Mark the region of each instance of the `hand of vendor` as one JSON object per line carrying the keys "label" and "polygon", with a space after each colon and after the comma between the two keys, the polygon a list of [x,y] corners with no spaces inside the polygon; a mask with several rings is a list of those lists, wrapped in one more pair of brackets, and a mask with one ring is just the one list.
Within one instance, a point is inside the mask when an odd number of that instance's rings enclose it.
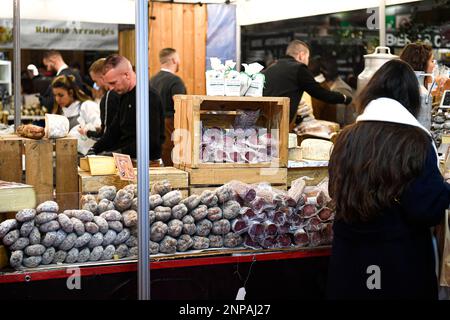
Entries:
{"label": "hand of vendor", "polygon": [[78,132],[82,135],[87,135],[87,132],[88,130],[80,126],[78,129]]}
{"label": "hand of vendor", "polygon": [[352,101],[352,97],[351,96],[347,96],[344,94],[343,93],[344,99],[344,103],[345,105],[349,105]]}

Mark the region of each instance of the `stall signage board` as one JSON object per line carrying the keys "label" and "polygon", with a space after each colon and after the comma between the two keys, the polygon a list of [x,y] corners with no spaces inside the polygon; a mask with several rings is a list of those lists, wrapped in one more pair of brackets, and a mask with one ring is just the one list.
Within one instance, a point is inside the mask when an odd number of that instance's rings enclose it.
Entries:
{"label": "stall signage board", "polygon": [[[21,45],[22,49],[37,49],[46,50],[50,49],[61,50],[93,50],[118,51],[118,24],[113,24],[93,23],[73,21],[24,20],[21,22]],[[0,48],[13,48],[12,29],[12,19],[0,19]]]}

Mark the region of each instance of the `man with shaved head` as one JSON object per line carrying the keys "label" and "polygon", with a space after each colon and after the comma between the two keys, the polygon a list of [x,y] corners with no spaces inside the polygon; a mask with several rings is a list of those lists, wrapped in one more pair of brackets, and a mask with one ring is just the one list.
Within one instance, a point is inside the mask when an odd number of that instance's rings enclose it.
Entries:
{"label": "man with shaved head", "polygon": [[286,51],[286,56],[280,59],[274,64],[268,68],[263,72],[266,78],[266,81],[263,96],[290,97],[290,109],[289,118],[291,123],[290,128],[292,129],[294,125],[298,107],[304,91],[316,99],[329,103],[335,104],[340,103],[349,104],[353,99],[338,92],[328,90],[321,87],[319,83],[315,81],[313,76],[308,69],[309,58],[310,52],[309,47],[305,42],[298,40],[294,40],[288,44]]}
{"label": "man with shaved head", "polygon": [[[104,64],[103,71],[103,79],[107,88],[114,91],[120,95],[119,109],[117,115],[107,131],[97,143],[93,147],[93,151],[97,154],[106,151],[111,151],[129,154],[132,158],[136,158],[136,75],[129,60],[122,56],[114,54],[107,57]],[[150,141],[150,160],[154,163],[161,158],[161,146],[164,141],[164,115],[161,102],[159,95],[153,88],[149,87],[150,129],[149,135]]]}

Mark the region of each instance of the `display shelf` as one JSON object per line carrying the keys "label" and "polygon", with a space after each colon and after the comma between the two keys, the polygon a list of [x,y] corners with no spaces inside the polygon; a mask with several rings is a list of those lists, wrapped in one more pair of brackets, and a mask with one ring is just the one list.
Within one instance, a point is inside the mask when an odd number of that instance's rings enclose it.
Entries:
{"label": "display shelf", "polygon": [[[272,250],[229,250],[209,252],[190,254],[185,254],[183,258],[176,255],[165,255],[165,257],[153,258],[150,265],[151,270],[193,267],[197,267],[213,265],[247,263],[257,261],[268,261],[298,259],[329,256],[331,252],[330,246],[324,246],[313,248],[291,248]],[[137,272],[137,259],[128,260],[96,262],[45,267],[45,266],[22,271],[4,272],[0,272],[0,284],[23,282],[39,281],[69,278],[73,273],[73,268],[79,268],[80,276],[88,276],[110,274],[128,272]]]}
{"label": "display shelf", "polygon": [[0,61],[0,89],[2,89],[2,87],[5,87],[7,92],[8,92],[8,95],[12,95],[12,76],[11,61],[1,60]]}
{"label": "display shelf", "polygon": [[[22,114],[21,119],[22,120],[28,120],[35,121],[44,120],[45,118],[45,116],[23,116]],[[13,115],[9,115],[8,117],[8,121],[12,121],[14,120],[14,116]]]}

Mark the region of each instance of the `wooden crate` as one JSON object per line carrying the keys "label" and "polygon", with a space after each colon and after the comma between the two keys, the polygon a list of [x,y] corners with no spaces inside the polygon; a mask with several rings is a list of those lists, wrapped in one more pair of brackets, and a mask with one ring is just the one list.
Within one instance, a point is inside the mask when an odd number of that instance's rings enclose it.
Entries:
{"label": "wooden crate", "polygon": [[[190,186],[189,191],[189,195],[194,195],[192,194],[199,195],[204,191],[206,190],[210,190],[212,191],[219,187],[221,185],[212,185],[208,186]],[[286,191],[287,189],[287,185],[283,184],[285,185],[272,185],[272,187],[277,189]]]}
{"label": "wooden crate", "polygon": [[[47,200],[56,200],[61,210],[77,207],[78,199],[77,158],[77,139],[69,137],[60,139],[46,139],[36,140],[20,137],[16,135],[0,136],[0,180],[25,183],[33,186],[36,192],[37,203],[40,203]],[[25,168],[22,167],[22,156],[25,156]]]}
{"label": "wooden crate", "polygon": [[[79,191],[81,195],[86,194],[97,194],[99,189],[104,186],[114,185],[119,190],[132,182],[120,179],[119,175],[92,176],[89,172],[79,170],[78,174],[79,180]],[[172,167],[153,167],[149,169],[150,179],[150,184],[166,179],[171,183],[173,189],[179,189],[182,193],[184,197],[188,195],[188,173]],[[137,181],[133,182],[137,184]]]}
{"label": "wooden crate", "polygon": [[308,176],[314,180],[306,180],[306,186],[314,186],[320,183],[324,178],[328,177],[328,167],[305,167],[303,168],[287,168],[287,186],[290,187],[292,182],[293,181],[301,177]]}
{"label": "wooden crate", "polygon": [[238,180],[250,184],[254,184],[262,182],[267,182],[276,187],[286,188],[287,180],[287,168],[233,168],[235,169],[227,168],[216,168],[214,169],[185,169],[189,174],[189,188],[190,194],[196,194],[201,191],[209,189],[209,190],[214,189],[233,180]]}
{"label": "wooden crate", "polygon": [[[288,153],[289,107],[289,99],[274,97],[231,97],[188,95],[176,95],[174,99],[175,105],[174,134],[173,138],[175,147],[172,154],[175,167],[183,169],[240,168],[283,167],[287,167]],[[235,118],[239,114],[240,110],[262,110],[256,126],[264,128],[269,132],[278,135],[279,149],[279,158],[274,159],[270,162],[253,164],[249,163],[202,163],[200,158],[201,136],[201,127],[217,127],[225,129],[231,129]]]}

